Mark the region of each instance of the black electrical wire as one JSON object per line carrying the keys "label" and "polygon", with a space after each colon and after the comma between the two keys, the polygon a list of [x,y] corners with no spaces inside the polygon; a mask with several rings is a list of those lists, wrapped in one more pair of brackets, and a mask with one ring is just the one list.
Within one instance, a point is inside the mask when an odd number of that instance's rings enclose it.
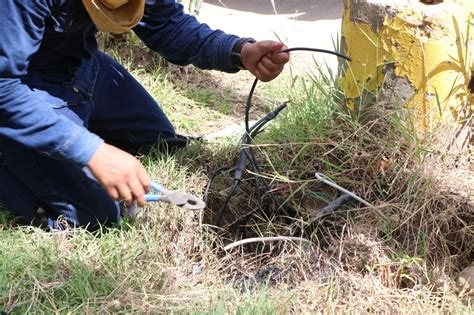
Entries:
{"label": "black electrical wire", "polygon": [[[317,52],[322,53],[331,54],[344,59],[348,61],[352,61],[353,60],[349,57],[345,55],[335,51],[332,51],[323,49],[303,47],[293,47],[295,48],[291,48],[283,50],[278,53],[289,53],[294,51],[298,51]],[[258,83],[258,78],[255,78],[249,93],[246,104],[245,117],[245,123],[247,134],[250,130],[249,125],[250,118],[249,117],[252,99]]]}
{"label": "black electrical wire", "polygon": [[[233,170],[233,168],[225,166],[221,167],[219,167],[215,168],[209,177],[211,179],[215,178],[218,174],[225,171],[229,171]],[[213,181],[209,180],[206,186],[203,196],[203,201],[207,204],[208,199],[209,195],[210,187]]]}
{"label": "black electrical wire", "polygon": [[[253,97],[255,91],[259,80],[256,78],[253,83],[247,99],[245,113],[245,126],[246,134],[242,137],[241,142],[243,146],[236,166],[234,168],[234,182],[220,210],[219,216],[217,222],[218,226],[221,222],[224,212],[242,180],[243,171],[244,172],[248,161],[255,173],[254,178],[259,207],[263,209],[262,197],[260,185],[260,180],[267,191],[268,195],[277,206],[277,209],[285,212],[285,215],[289,216],[289,213],[284,209],[283,204],[270,189],[268,183],[262,178],[258,176],[260,169],[254,151],[250,145],[255,137],[260,133],[262,128],[269,122],[278,116],[278,114],[288,105],[288,101],[282,104],[255,123],[251,128],[249,124],[250,118],[250,110]],[[293,47],[295,48],[286,49],[278,53],[289,53],[295,51],[300,51],[317,52],[335,55],[348,61],[353,59],[338,52],[323,49],[302,47]],[[213,176],[209,180],[206,190],[206,197],[209,190]],[[220,168],[228,170],[231,168]]]}
{"label": "black electrical wire", "polygon": [[224,211],[227,207],[231,199],[234,195],[240,183],[240,181],[235,180],[228,194],[220,211],[219,214],[216,225],[219,226],[221,222],[224,212]]}
{"label": "black electrical wire", "polygon": [[[262,128],[269,122],[277,117],[280,112],[287,107],[288,103],[289,102],[285,102],[267,115],[253,126],[250,131],[250,134],[246,135],[246,141],[249,146],[257,134],[260,133]],[[273,202],[277,205],[277,209],[281,209],[287,217],[289,214],[282,206],[282,204],[278,198],[272,193],[268,184],[265,180],[257,175],[253,177],[257,187],[255,188],[259,189],[259,184],[261,180],[266,190]],[[255,174],[260,174],[260,169],[253,149],[250,145],[248,148],[249,153],[248,160],[252,166]],[[262,204],[261,200],[259,200],[259,204]]]}
{"label": "black electrical wire", "polygon": [[[228,205],[228,204],[235,193],[242,179],[242,177],[246,167],[247,161],[249,161],[255,173],[259,174],[259,167],[256,161],[255,155],[251,147],[249,147],[253,138],[258,134],[265,125],[276,117],[288,104],[284,103],[262,118],[258,121],[249,129],[249,133],[244,135],[241,140],[243,147],[241,150],[238,162],[234,168],[234,182],[221,208],[219,216],[216,224],[219,225],[221,221],[224,212]],[[259,178],[256,174],[254,180],[256,184],[257,195],[259,199],[259,206],[262,207]],[[272,200],[280,206],[280,201],[271,194]],[[265,187],[269,192],[269,187],[267,183],[263,181]]]}

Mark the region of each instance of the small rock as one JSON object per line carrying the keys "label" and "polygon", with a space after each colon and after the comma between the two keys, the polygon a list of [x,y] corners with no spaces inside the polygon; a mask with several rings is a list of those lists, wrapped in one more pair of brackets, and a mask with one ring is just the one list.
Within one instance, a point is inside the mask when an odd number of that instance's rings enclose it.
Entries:
{"label": "small rock", "polygon": [[469,296],[474,296],[474,265],[471,265],[463,270],[459,275],[458,279],[457,284],[460,290],[464,290]]}
{"label": "small rock", "polygon": [[122,303],[118,300],[113,300],[111,303],[111,308],[115,310],[117,310],[121,309]]}
{"label": "small rock", "polygon": [[193,276],[196,276],[202,273],[203,271],[203,270],[202,266],[198,265],[194,264],[196,265],[193,265],[193,270],[192,272]]}
{"label": "small rock", "polygon": [[138,206],[135,204],[137,203],[133,203],[129,206],[125,205],[125,203],[121,203],[120,208],[121,208],[122,216],[131,220],[134,220],[138,214]]}

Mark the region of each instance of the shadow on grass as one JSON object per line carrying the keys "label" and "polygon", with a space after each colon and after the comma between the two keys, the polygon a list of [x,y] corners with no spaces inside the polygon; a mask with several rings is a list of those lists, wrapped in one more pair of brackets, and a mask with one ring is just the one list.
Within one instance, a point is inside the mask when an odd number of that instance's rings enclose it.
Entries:
{"label": "shadow on grass", "polygon": [[110,274],[100,272],[93,266],[83,261],[80,254],[71,252],[63,238],[60,234],[55,236],[30,228],[12,228],[0,229],[1,240],[0,249],[0,263],[2,267],[0,271],[0,309],[7,313],[22,314],[29,312],[65,312],[73,309],[77,310],[90,308],[94,305],[97,306],[102,300],[111,295],[118,285],[115,278]]}
{"label": "shadow on grass", "polygon": [[[124,65],[131,71],[139,71],[141,77],[155,77],[157,73],[161,74],[163,79],[170,83],[173,90],[191,101],[197,109],[202,108],[211,110],[229,116],[231,120],[243,116],[244,106],[253,78],[248,73],[244,72],[233,74],[223,74],[213,71],[204,71],[191,66],[184,67],[172,65],[148,48],[132,33],[118,35],[104,34],[98,39],[103,50]],[[256,105],[261,105],[257,98]],[[162,100],[156,99],[159,104]]]}

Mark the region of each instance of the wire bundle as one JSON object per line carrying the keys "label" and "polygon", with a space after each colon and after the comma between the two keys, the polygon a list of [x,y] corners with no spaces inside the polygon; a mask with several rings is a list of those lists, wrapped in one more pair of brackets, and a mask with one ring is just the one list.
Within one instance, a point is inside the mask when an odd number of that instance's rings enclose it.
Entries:
{"label": "wire bundle", "polygon": [[[245,119],[245,126],[246,132],[241,141],[242,148],[240,152],[239,158],[235,167],[221,167],[216,169],[210,177],[204,196],[206,203],[207,201],[208,193],[213,180],[219,173],[228,170],[234,171],[234,180],[229,192],[220,210],[216,224],[220,226],[223,214],[241,182],[243,174],[246,169],[248,163],[252,168],[253,173],[255,174],[253,179],[255,187],[259,209],[264,209],[262,197],[262,185],[265,189],[265,191],[277,207],[277,211],[282,211],[287,217],[295,211],[289,206],[285,206],[275,195],[270,189],[269,185],[263,178],[259,176],[260,168],[254,151],[251,145],[255,137],[261,132],[263,127],[272,120],[276,118],[281,111],[287,107],[288,101],[282,104],[259,120],[255,124],[250,127],[250,111],[253,97],[259,80],[256,78],[253,83],[246,102]],[[351,62],[351,58],[340,53],[323,49],[300,47],[296,47],[281,51],[280,53],[289,53],[295,51],[304,51],[325,53],[335,55]]]}

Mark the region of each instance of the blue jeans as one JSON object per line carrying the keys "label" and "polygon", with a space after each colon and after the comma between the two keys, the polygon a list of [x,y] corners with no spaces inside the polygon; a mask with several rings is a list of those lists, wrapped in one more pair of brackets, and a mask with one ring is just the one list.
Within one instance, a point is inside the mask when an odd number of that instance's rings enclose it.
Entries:
{"label": "blue jeans", "polygon": [[[173,126],[154,100],[136,80],[118,63],[99,51],[91,60],[85,60],[78,69],[71,69],[67,77],[41,73],[30,73],[23,82],[31,88],[41,91],[39,101],[46,106],[52,106],[58,114],[66,116],[75,123],[83,125],[101,137],[107,142],[131,153],[136,153],[140,148],[152,146],[161,140],[174,139],[176,135]],[[121,214],[118,202],[111,199],[86,167],[81,167],[67,161],[52,159],[11,140],[0,138],[0,200],[14,215],[22,217],[28,222],[37,221],[39,207],[46,210],[46,215],[42,215],[43,223],[54,229],[62,229],[64,220],[70,225],[85,227],[93,231],[100,226],[110,226],[120,221]]]}

